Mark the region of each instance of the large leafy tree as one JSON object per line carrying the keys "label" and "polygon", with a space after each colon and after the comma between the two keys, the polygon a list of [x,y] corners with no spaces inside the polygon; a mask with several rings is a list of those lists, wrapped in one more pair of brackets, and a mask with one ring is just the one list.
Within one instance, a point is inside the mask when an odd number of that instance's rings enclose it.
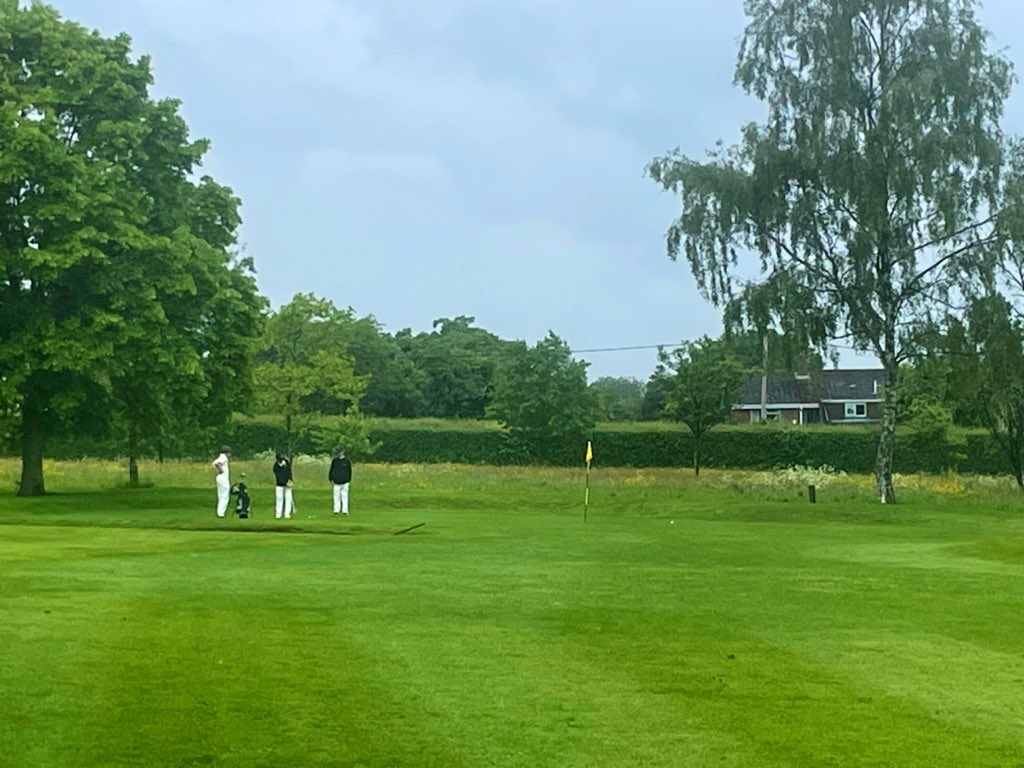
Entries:
{"label": "large leafy tree", "polygon": [[[153,101],[148,92],[152,79],[148,58],[131,59],[129,37],[105,38],[61,19],[53,9],[39,3],[20,10],[16,0],[0,0],[0,251],[0,378],[7,403],[20,417],[22,472],[19,494],[34,495],[45,492],[42,464],[47,435],[108,415],[110,405],[137,420],[151,417],[179,394],[200,392],[197,378],[222,385],[208,403],[224,412],[237,389],[227,383],[244,379],[245,338],[254,334],[258,313],[230,314],[239,305],[260,307],[248,265],[234,261],[223,240],[235,223],[202,200],[213,193],[214,183],[191,184],[190,176],[207,146],[202,142],[190,142],[174,101]],[[225,333],[234,334],[233,343],[223,344]],[[216,188],[223,204],[227,190]]]}
{"label": "large leafy tree", "polygon": [[188,143],[185,123],[173,112],[174,105],[164,103],[159,108],[172,111],[154,122],[139,180],[146,188],[153,207],[145,229],[152,245],[118,260],[118,274],[127,295],[134,297],[120,309],[129,322],[125,342],[118,345],[113,358],[119,363],[111,373],[115,424],[127,439],[130,484],[137,484],[141,437],[163,445],[201,439],[206,430],[222,427],[248,394],[250,363],[262,322],[266,302],[257,294],[250,260],[231,257],[239,224],[238,201],[230,191],[205,176],[196,186],[186,176],[194,167],[194,144]]}
{"label": "large leafy tree", "polygon": [[[895,501],[892,474],[898,368],[916,350],[919,330],[936,308],[955,300],[963,285],[992,271],[989,246],[994,243],[1004,149],[999,123],[1013,79],[1009,61],[988,50],[985,33],[976,20],[974,0],[746,0],[748,23],[739,52],[735,82],[768,106],[764,125],[746,125],[737,146],[717,148],[706,163],[673,152],[652,161],[647,170],[655,181],[681,196],[682,210],[666,236],[671,258],[684,255],[706,296],[723,305],[733,297],[741,259],[749,255],[766,280],[782,273],[859,349],[874,352],[884,369],[884,416],[877,450],[876,479],[881,502]],[[779,304],[787,298],[782,291],[773,297]]]}
{"label": "large leafy tree", "polygon": [[986,427],[1006,458],[1019,487],[1024,489],[1024,321],[1015,314],[1010,303],[1001,295],[993,294],[975,302],[967,316],[954,318],[946,339],[949,376],[949,395],[959,411],[965,413],[970,420]]}
{"label": "large leafy tree", "polygon": [[416,367],[404,348],[392,336],[385,332],[373,315],[358,319],[352,317],[348,332],[347,352],[354,359],[356,374],[369,376],[369,380],[362,402],[362,411],[368,415],[387,417],[410,418],[418,416],[423,412],[424,400],[423,390],[426,386],[427,376]]}
{"label": "large leafy tree", "polygon": [[[659,362],[646,383],[644,393],[644,397],[641,405],[640,420],[645,421],[656,421],[663,420],[666,416],[666,408],[669,393],[672,387],[671,376],[663,362]],[[660,355],[664,360],[664,354]]]}
{"label": "large leafy tree", "polygon": [[288,446],[278,446],[292,456],[303,441],[315,442],[316,426],[324,414],[347,415],[349,426],[360,426],[359,408],[369,377],[356,375],[354,361],[346,352],[347,329],[351,318],[346,311],[337,309],[331,301],[308,294],[299,294],[268,318],[254,371],[255,399],[258,410],[282,418]]}
{"label": "large leafy tree", "polygon": [[436,319],[432,332],[413,335],[409,332],[399,333],[396,339],[425,378],[422,386],[424,415],[441,418],[483,418],[491,399],[496,369],[512,342],[504,341],[488,331],[474,326],[475,318],[468,316]]}
{"label": "large leafy tree", "polygon": [[696,341],[685,343],[670,352],[661,352],[662,367],[671,375],[665,410],[670,417],[687,425],[694,437],[693,467],[696,475],[700,474],[704,438],[713,427],[728,421],[738,400],[743,383],[749,372],[734,354],[728,342],[721,339],[712,339],[706,336]]}
{"label": "large leafy tree", "polygon": [[590,385],[590,390],[595,394],[597,399],[600,419],[607,421],[635,421],[640,419],[646,389],[644,383],[632,377],[600,377]]}
{"label": "large leafy tree", "polygon": [[513,345],[498,369],[495,377],[494,394],[488,413],[506,428],[513,453],[522,459],[547,461],[560,459],[577,454],[596,422],[597,404],[594,393],[588,389],[586,374],[587,363],[573,359],[568,345],[554,333],[550,333],[532,348],[521,342]]}

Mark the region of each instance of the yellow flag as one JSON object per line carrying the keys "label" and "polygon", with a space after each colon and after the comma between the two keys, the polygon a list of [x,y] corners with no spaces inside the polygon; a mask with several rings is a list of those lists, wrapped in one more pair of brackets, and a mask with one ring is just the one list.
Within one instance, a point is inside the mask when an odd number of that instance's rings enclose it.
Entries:
{"label": "yellow flag", "polygon": [[592,448],[591,441],[588,441],[587,445],[586,456],[586,464],[590,464],[593,458],[593,453]]}

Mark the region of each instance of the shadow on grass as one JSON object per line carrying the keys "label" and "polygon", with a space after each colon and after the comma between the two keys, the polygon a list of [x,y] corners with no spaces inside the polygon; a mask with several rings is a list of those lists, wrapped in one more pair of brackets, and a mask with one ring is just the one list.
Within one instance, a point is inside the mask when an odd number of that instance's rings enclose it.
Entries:
{"label": "shadow on grass", "polygon": [[231,534],[240,533],[273,535],[278,534],[323,536],[389,536],[422,532],[423,524],[397,529],[368,526],[361,526],[342,529],[288,525],[235,525],[228,523],[220,525],[214,524],[186,525],[153,523],[149,524],[135,525],[79,520],[56,519],[34,520],[18,519],[16,520],[0,520],[0,525],[81,528],[99,528],[107,530],[124,530],[137,531],[150,530],[184,532],[219,533]]}

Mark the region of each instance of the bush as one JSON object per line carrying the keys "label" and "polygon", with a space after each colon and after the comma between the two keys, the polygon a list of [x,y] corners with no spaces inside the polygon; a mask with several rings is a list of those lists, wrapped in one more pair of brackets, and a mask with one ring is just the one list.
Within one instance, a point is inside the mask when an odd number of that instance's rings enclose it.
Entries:
{"label": "bush", "polygon": [[[755,425],[716,427],[705,436],[703,463],[704,467],[767,470],[791,467],[828,467],[851,474],[873,473],[878,431],[868,427]],[[385,463],[447,463],[501,465],[524,463],[522,456],[508,450],[504,432],[492,422],[469,421],[369,419],[368,447],[379,445],[372,454],[373,460]],[[894,470],[901,474],[938,473],[949,469],[965,475],[1009,474],[1007,461],[986,431],[953,429],[940,439],[931,430],[927,440],[905,426],[898,429]],[[647,422],[599,425],[592,434],[595,467],[692,467],[693,437],[684,425]],[[223,442],[231,444],[236,458],[245,459],[285,444],[285,435],[276,418],[237,417],[228,431],[208,444],[165,449],[165,458],[203,458]],[[123,455],[123,448],[109,440],[53,440],[47,451],[47,458],[115,458]],[[539,441],[533,452],[536,463],[560,466],[581,466],[585,458],[586,439],[575,441]],[[325,434],[324,446],[312,446],[313,452],[329,451],[334,430]],[[157,458],[157,445],[143,444],[143,457]],[[353,454],[356,460],[370,458]]]}

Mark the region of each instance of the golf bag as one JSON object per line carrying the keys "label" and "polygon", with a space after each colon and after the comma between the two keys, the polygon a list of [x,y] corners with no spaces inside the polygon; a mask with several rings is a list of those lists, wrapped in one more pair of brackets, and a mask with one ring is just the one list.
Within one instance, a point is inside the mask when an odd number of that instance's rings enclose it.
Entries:
{"label": "golf bag", "polygon": [[239,518],[248,518],[250,515],[250,510],[251,500],[245,483],[239,482],[231,488],[231,493],[237,497],[235,511]]}

